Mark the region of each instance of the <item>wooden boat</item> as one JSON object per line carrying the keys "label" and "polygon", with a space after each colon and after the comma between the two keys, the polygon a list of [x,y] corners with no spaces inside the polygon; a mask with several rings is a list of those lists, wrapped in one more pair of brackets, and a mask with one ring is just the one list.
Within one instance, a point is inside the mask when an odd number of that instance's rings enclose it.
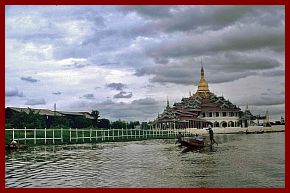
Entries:
{"label": "wooden boat", "polygon": [[188,140],[190,141],[180,141],[180,145],[191,149],[195,149],[204,148],[205,146],[205,144],[203,140],[193,139]]}
{"label": "wooden boat", "polygon": [[26,145],[21,145],[23,144],[19,145],[5,145],[5,150],[10,150],[25,149],[29,147]]}

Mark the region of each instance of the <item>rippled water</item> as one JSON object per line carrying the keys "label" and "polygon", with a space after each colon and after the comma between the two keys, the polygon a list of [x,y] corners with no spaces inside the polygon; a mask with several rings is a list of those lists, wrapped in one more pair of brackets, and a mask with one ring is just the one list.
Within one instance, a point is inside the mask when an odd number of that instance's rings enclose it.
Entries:
{"label": "rippled water", "polygon": [[40,146],[21,151],[6,153],[6,187],[285,187],[285,152],[284,133],[265,133],[267,134],[238,135],[215,135],[219,145],[214,147],[212,151],[209,148],[199,152],[192,152],[182,153],[182,149],[174,144],[176,140],[154,140],[127,142],[91,144],[56,146]]}

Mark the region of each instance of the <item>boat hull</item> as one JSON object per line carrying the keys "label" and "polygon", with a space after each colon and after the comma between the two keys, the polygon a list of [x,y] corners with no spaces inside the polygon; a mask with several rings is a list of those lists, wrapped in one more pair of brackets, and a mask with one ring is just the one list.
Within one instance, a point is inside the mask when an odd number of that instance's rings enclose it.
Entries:
{"label": "boat hull", "polygon": [[26,145],[19,145],[15,146],[11,145],[5,145],[5,150],[11,150],[24,149],[28,148],[28,146]]}
{"label": "boat hull", "polygon": [[181,141],[180,144],[182,146],[193,149],[197,149],[204,148],[205,146],[205,145],[203,141],[193,140],[191,141]]}

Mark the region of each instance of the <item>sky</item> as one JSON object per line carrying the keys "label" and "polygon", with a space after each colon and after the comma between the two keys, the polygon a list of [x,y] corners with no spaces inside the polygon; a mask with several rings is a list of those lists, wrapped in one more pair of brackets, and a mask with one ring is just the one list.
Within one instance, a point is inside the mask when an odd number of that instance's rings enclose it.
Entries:
{"label": "sky", "polygon": [[219,96],[223,96],[244,110],[247,105],[253,114],[264,114],[268,109],[271,120],[279,120],[285,113],[285,6],[144,6],[36,6],[6,6],[5,17],[5,106],[54,109],[54,103],[58,111],[87,111],[98,110],[101,117],[113,120],[140,121],[150,121],[163,111],[168,96],[170,105],[196,92],[200,76],[201,62],[205,71],[205,77],[209,84],[209,89]]}

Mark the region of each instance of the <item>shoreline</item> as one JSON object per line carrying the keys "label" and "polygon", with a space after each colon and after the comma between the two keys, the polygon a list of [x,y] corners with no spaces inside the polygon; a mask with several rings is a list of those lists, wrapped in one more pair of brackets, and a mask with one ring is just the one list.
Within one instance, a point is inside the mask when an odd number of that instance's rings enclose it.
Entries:
{"label": "shoreline", "polygon": [[[256,126],[250,126],[246,128],[236,127],[217,128],[217,127],[212,128],[214,134],[246,134],[260,133],[281,132],[285,132],[285,125],[274,125],[270,127]],[[200,129],[192,128],[188,128],[190,129],[186,129],[186,131],[192,134],[196,134],[200,135],[204,134],[208,134],[208,130],[205,129],[207,128]]]}

